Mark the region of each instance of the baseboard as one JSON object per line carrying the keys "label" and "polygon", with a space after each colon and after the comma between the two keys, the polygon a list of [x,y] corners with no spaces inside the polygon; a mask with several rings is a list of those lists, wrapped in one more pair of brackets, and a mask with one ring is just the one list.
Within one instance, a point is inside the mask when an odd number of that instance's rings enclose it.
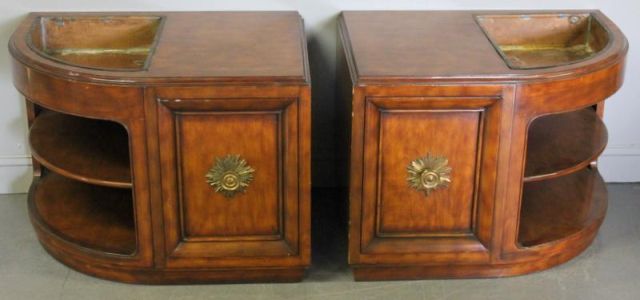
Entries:
{"label": "baseboard", "polygon": [[630,144],[628,145],[611,145],[606,148],[599,160],[598,165],[600,171],[606,182],[640,182],[640,144]]}
{"label": "baseboard", "polygon": [[16,156],[0,156],[0,194],[24,193],[28,190],[32,176],[32,169],[31,167],[32,163],[30,155],[20,155]]}
{"label": "baseboard", "polygon": [[0,156],[0,167],[7,167],[26,166],[31,166],[32,162],[31,156],[29,155],[20,155],[18,156]]}
{"label": "baseboard", "polygon": [[[600,158],[598,164],[600,171],[607,182],[640,182],[640,144],[632,144],[628,145],[609,145]],[[29,155],[19,155],[17,156],[0,156],[0,194],[21,193],[25,193],[28,189],[32,177],[31,158]]]}

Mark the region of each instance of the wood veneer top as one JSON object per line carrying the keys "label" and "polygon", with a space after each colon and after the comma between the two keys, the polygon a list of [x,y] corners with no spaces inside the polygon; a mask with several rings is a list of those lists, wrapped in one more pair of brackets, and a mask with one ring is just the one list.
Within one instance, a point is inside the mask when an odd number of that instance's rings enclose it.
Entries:
{"label": "wood veneer top", "polygon": [[[304,33],[302,20],[297,12],[147,12],[141,13],[119,12],[67,13],[49,12],[51,13],[31,13],[21,24],[14,34],[10,43],[10,50],[15,58],[28,66],[56,73],[66,77],[73,76],[80,80],[98,81],[104,83],[127,84],[159,82],[177,83],[181,82],[238,81],[260,82],[277,81],[304,83],[309,81],[308,68],[306,62],[306,39]],[[157,45],[146,70],[134,71],[103,70],[83,68],[50,60],[40,55],[28,46],[25,39],[34,20],[41,16],[118,16],[118,15],[149,16],[165,17],[157,39]]]}
{"label": "wood veneer top", "polygon": [[551,13],[548,11],[348,11],[342,13],[339,21],[342,41],[345,46],[352,74],[356,82],[468,80],[513,80],[557,77],[595,70],[623,58],[627,48],[627,41],[617,27],[599,11],[562,11],[566,13],[582,13],[591,14],[608,29],[611,35],[611,42],[604,50],[588,60],[558,67],[521,70],[511,69],[503,60],[475,19],[476,15]]}

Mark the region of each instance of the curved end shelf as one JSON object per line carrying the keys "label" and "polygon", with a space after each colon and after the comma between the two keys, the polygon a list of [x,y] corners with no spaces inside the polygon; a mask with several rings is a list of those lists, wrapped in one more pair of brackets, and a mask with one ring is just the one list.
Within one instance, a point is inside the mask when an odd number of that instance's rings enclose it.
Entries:
{"label": "curved end shelf", "polygon": [[[77,248],[83,248],[107,254],[130,255],[136,253],[136,238],[133,213],[134,211],[131,191],[90,185],[72,180],[54,173],[50,173],[35,181],[29,195],[29,208],[32,219],[47,230],[43,232],[39,230],[38,234],[65,241]],[[41,242],[47,242],[41,238]]]}
{"label": "curved end shelf", "polygon": [[527,152],[524,182],[530,182],[550,179],[576,172],[586,167],[600,155],[606,146],[608,138],[606,127],[601,119],[593,108],[589,107],[580,110],[543,116],[533,121],[530,126],[527,141]]}
{"label": "curved end shelf", "polygon": [[519,244],[523,247],[534,247],[559,242],[569,238],[585,230],[597,231],[600,224],[604,219],[607,208],[607,193],[605,183],[596,169],[587,168],[573,174],[545,181],[526,183],[523,191],[518,238]]}
{"label": "curved end shelf", "polygon": [[[298,282],[304,277],[305,267],[262,268],[216,269],[187,270],[181,269],[156,269],[151,262],[145,262],[138,257],[133,211],[132,194],[127,190],[96,186],[69,179],[55,173],[49,173],[39,179],[35,178],[29,194],[29,211],[34,228],[42,245],[51,255],[62,263],[80,272],[101,278],[120,282],[154,284],[184,284],[221,282]],[[124,263],[122,259],[132,260]]]}
{"label": "curved end shelf", "polygon": [[34,158],[50,170],[67,177],[84,182],[104,186],[122,188],[132,188],[132,181],[129,156],[128,135],[125,128],[119,124],[109,121],[89,119],[48,111],[42,113],[36,117],[30,129],[29,140]]}

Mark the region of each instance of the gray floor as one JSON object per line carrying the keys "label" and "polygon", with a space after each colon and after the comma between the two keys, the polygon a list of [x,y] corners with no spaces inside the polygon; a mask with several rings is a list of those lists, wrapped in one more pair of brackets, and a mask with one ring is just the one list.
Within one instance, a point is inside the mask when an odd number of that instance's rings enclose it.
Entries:
{"label": "gray floor", "polygon": [[[10,195],[0,196],[0,299],[252,299],[491,299],[640,299],[640,184],[609,184],[610,202],[607,218],[596,241],[585,253],[564,265],[539,273],[512,278],[469,280],[438,280],[353,283],[349,269],[345,266],[343,222],[324,224],[315,222],[314,241],[324,246],[314,247],[314,265],[304,282],[295,284],[245,284],[223,285],[167,286],[150,286],[123,284],[92,278],[69,269],[48,256],[38,243],[26,216],[25,195]],[[333,207],[327,204],[330,198],[326,194],[318,196],[314,207]],[[326,209],[318,214],[336,217],[333,209]]]}

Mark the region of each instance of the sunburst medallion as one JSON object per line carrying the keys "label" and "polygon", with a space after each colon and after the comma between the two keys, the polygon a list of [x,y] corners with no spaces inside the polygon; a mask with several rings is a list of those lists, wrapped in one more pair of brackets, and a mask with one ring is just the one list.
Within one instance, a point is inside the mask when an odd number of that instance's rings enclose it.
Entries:
{"label": "sunburst medallion", "polygon": [[226,197],[231,198],[237,193],[245,191],[249,184],[253,179],[253,174],[255,170],[247,164],[246,160],[241,158],[239,155],[227,155],[221,158],[216,158],[216,161],[212,168],[206,174],[207,183],[213,187],[215,191],[221,193]]}
{"label": "sunburst medallion", "polygon": [[408,176],[407,180],[410,187],[418,191],[422,191],[427,196],[435,189],[447,187],[451,180],[450,176],[452,168],[448,166],[448,159],[443,156],[432,156],[430,153],[425,156],[412,161],[407,168]]}

